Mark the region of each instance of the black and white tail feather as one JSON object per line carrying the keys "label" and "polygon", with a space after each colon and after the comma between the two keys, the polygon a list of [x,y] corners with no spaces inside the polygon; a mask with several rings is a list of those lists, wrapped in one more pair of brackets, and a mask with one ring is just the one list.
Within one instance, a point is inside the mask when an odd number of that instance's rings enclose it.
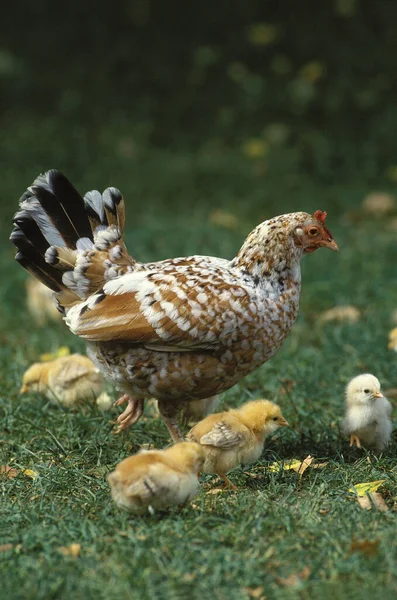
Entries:
{"label": "black and white tail feather", "polygon": [[120,191],[113,187],[107,188],[102,194],[96,190],[88,192],[83,198],[64,175],[56,170],[51,170],[37,178],[20,199],[20,209],[14,217],[14,227],[10,239],[17,248],[16,260],[30,273],[55,292],[59,310],[64,313],[67,309],[96,292],[109,280],[132,270],[135,263],[125,247],[123,240],[123,234],[125,218],[124,201]]}

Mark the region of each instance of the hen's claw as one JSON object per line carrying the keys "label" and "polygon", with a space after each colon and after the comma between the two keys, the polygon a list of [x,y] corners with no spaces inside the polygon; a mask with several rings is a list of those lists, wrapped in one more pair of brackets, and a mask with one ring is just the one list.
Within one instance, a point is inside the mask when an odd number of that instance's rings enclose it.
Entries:
{"label": "hen's claw", "polygon": [[224,475],[220,475],[221,478],[224,482],[224,488],[230,490],[230,491],[234,491],[238,489],[237,486],[234,485],[227,476],[223,474]]}
{"label": "hen's claw", "polygon": [[114,404],[116,406],[120,406],[127,402],[128,402],[127,408],[118,417],[115,423],[116,427],[115,433],[120,433],[138,421],[142,414],[143,410],[144,400],[135,398],[127,394],[123,394]]}

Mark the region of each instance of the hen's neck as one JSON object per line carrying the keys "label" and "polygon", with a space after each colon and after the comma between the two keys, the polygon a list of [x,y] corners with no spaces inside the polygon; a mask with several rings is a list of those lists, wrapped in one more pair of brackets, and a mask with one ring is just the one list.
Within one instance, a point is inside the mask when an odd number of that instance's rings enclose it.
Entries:
{"label": "hen's neck", "polygon": [[302,257],[302,250],[296,247],[286,232],[286,228],[271,221],[267,221],[256,228],[250,233],[237,255],[232,262],[232,266],[237,269],[257,286],[271,292],[278,296],[283,293],[290,287],[300,286],[301,277],[300,270],[300,261]]}

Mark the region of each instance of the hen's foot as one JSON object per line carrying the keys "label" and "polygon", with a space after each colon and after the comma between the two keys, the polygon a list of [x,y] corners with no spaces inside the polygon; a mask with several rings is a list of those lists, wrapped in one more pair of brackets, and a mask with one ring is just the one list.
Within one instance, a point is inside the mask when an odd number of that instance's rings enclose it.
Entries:
{"label": "hen's foot", "polygon": [[238,489],[237,486],[234,485],[227,476],[223,474],[224,475],[219,475],[220,477],[224,482],[224,488],[229,490],[234,491]]}
{"label": "hen's foot", "polygon": [[[168,410],[163,408],[160,402],[158,402],[158,408],[162,419],[167,428],[174,443],[184,442],[184,438],[179,427],[178,422],[176,416],[170,416]],[[180,414],[177,410],[176,415]]]}
{"label": "hen's foot", "polygon": [[361,448],[361,445],[359,437],[355,434],[352,434],[350,437],[350,445],[351,447],[355,445],[357,448]]}
{"label": "hen's foot", "polygon": [[128,402],[127,407],[122,414],[120,414],[115,423],[116,427],[116,433],[119,433],[126,429],[138,421],[141,416],[143,412],[144,400],[142,399],[137,399],[133,397],[128,394],[124,394],[113,404],[116,406],[120,406],[127,402]]}

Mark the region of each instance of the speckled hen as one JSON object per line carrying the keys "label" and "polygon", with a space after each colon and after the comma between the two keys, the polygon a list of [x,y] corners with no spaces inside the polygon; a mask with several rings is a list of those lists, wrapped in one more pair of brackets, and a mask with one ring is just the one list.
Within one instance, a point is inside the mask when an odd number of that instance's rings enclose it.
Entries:
{"label": "speckled hen", "polygon": [[264,222],[251,231],[234,260],[203,256],[194,256],[141,264],[129,255],[123,242],[124,202],[120,192],[114,188],[88,192],[83,198],[60,172],[52,170],[37,178],[20,199],[20,211],[14,216],[14,228],[11,239],[18,249],[16,260],[54,292],[57,305],[72,332],[88,341],[90,355],[123,393],[117,404],[129,403],[118,419],[118,429],[122,430],[138,420],[142,413],[144,400],[149,397],[157,398],[161,415],[173,439],[179,441],[178,415],[184,403],[196,399],[206,398],[227,390],[274,355],[285,339],[298,315],[301,283],[300,259],[320,247],[339,249],[324,222],[326,213],[317,210],[313,215],[303,212],[282,215]]}

